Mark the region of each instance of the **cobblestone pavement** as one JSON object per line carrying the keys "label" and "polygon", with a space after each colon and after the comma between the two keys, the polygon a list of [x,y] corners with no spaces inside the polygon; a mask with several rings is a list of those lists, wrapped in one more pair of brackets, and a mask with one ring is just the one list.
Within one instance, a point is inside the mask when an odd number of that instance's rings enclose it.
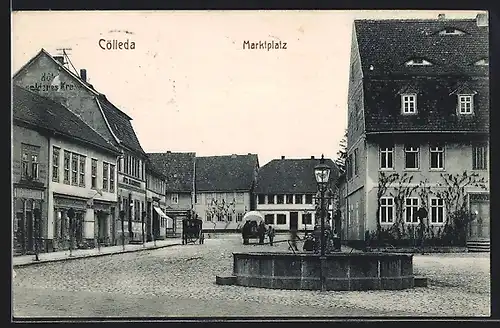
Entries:
{"label": "cobblestone pavement", "polygon": [[206,239],[204,245],[175,246],[163,249],[53,263],[17,268],[13,285],[14,317],[93,316],[173,317],[185,316],[376,316],[490,316],[490,304],[489,254],[461,254],[415,255],[414,260],[415,273],[429,278],[429,287],[398,291],[332,292],[276,290],[231,286],[220,286],[215,284],[215,276],[232,272],[232,251],[242,251],[287,250],[285,242],[274,246],[263,245],[242,245],[239,236],[228,236],[217,239]]}

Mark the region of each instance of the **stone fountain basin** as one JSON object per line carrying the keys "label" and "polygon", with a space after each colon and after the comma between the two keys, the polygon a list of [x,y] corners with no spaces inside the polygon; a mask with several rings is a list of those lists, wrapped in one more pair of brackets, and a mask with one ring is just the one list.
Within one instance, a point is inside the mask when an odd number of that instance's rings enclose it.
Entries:
{"label": "stone fountain basin", "polygon": [[361,253],[336,253],[328,254],[323,257],[317,254],[300,253],[254,252],[240,253],[233,253],[233,268],[234,284],[242,286],[278,289],[288,289],[321,290],[323,281],[324,290],[339,291],[368,290],[400,290],[414,287],[413,260],[413,254],[377,253],[373,252]]}

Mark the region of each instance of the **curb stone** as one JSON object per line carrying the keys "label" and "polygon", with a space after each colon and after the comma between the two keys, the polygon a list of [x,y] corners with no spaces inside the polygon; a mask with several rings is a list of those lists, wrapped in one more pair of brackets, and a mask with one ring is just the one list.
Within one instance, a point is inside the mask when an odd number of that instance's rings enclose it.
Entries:
{"label": "curb stone", "polygon": [[169,247],[183,245],[180,243],[174,243],[176,244],[171,244],[160,246],[144,248],[140,248],[136,249],[106,253],[100,253],[88,255],[74,256],[67,256],[63,258],[44,260],[37,261],[33,260],[27,263],[13,264],[13,268],[19,267],[23,267],[32,265],[36,265],[55,262],[60,262],[86,258],[95,257],[109,256],[142,251],[149,250],[154,250]]}

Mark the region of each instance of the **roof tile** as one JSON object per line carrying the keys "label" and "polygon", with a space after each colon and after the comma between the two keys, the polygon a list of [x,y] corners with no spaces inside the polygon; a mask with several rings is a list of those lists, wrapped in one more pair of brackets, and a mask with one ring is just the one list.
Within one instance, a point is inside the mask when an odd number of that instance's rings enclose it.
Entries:
{"label": "roof tile", "polygon": [[250,154],[246,155],[239,155],[196,157],[196,190],[201,192],[206,191],[219,192],[228,191],[233,191],[237,190],[244,191],[252,189],[256,178],[256,169],[258,169],[258,158],[256,154]]}
{"label": "roof tile", "polygon": [[91,143],[107,150],[117,153],[118,149],[108,142],[94,130],[75,114],[61,104],[38,94],[29,91],[14,84],[13,89],[13,118],[41,128],[55,131],[64,135],[70,137]]}
{"label": "roof tile", "polygon": [[166,188],[167,192],[192,192],[193,188],[193,182],[195,154],[191,152],[179,153],[168,152],[166,153],[148,153],[149,160],[166,178]]}
{"label": "roof tile", "polygon": [[[257,184],[255,190],[256,193],[265,194],[283,194],[306,193],[313,193],[317,192],[317,185],[314,176],[314,167],[320,163],[320,159],[274,159],[259,169]],[[329,165],[332,169],[330,177],[330,183],[335,183],[339,175],[338,169],[334,162],[330,159],[325,159],[325,164]]]}

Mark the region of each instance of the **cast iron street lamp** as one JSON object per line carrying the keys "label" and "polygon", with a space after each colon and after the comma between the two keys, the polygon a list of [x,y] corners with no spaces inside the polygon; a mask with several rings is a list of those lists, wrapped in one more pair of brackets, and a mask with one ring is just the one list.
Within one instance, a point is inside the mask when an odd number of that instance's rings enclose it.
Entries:
{"label": "cast iron street lamp", "polygon": [[331,169],[329,166],[324,163],[324,155],[321,156],[320,163],[314,169],[314,175],[318,186],[318,190],[320,194],[321,232],[320,238],[321,252],[321,256],[325,256],[325,243],[326,245],[325,238],[325,193],[328,187],[328,183],[330,175]]}

